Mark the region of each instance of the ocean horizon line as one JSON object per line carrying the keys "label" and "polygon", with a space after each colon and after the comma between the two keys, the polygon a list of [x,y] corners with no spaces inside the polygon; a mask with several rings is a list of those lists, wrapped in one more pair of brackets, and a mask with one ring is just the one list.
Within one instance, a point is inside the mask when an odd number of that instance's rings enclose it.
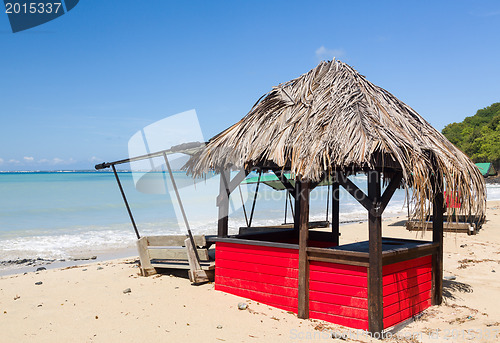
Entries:
{"label": "ocean horizon line", "polygon": [[[60,170],[24,170],[8,171],[0,170],[0,174],[18,174],[41,173],[113,173],[112,169],[105,170],[83,169],[76,169],[72,170],[72,169],[65,170],[64,168]],[[117,172],[122,173],[145,172],[164,172],[161,170],[139,170],[121,169],[117,169]],[[173,169],[172,172],[184,172],[183,170],[177,169]]]}

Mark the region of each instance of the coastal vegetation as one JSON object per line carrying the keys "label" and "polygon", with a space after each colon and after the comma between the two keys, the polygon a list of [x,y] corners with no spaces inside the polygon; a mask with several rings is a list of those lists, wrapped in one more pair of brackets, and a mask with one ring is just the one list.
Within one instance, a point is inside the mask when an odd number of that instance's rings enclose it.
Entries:
{"label": "coastal vegetation", "polygon": [[466,118],[461,122],[448,124],[442,131],[448,140],[465,153],[475,162],[493,162],[496,168],[500,168],[500,102],[498,102],[477,111],[475,115]]}

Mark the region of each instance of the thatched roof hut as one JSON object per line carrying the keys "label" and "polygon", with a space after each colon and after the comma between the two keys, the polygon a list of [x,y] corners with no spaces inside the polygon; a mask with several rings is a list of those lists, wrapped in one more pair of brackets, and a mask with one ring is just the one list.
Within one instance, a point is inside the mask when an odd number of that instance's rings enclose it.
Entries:
{"label": "thatched roof hut", "polygon": [[447,194],[456,194],[464,208],[474,215],[484,214],[486,196],[484,180],[474,163],[414,110],[384,89],[373,84],[349,65],[334,60],[329,62],[321,62],[317,67],[297,78],[274,87],[269,93],[263,95],[243,119],[211,139],[201,153],[189,162],[188,171],[197,177],[210,170],[218,171],[232,167],[251,169],[255,167],[279,167],[314,182],[335,171],[352,172],[374,169],[383,171],[386,178],[394,170],[402,171],[402,182],[406,189],[413,188],[415,202],[424,210],[425,199],[432,199],[434,195],[430,177],[436,169],[443,175]]}
{"label": "thatched roof hut", "polygon": [[[220,193],[216,201],[219,209],[216,255],[220,262],[216,270],[215,288],[270,304],[280,304],[284,309],[297,311],[299,318],[317,318],[378,333],[413,316],[432,304],[442,304],[443,254],[443,213],[449,198],[467,214],[482,218],[485,208],[486,195],[483,177],[471,160],[411,108],[383,89],[371,83],[346,63],[335,61],[320,63],[316,68],[294,80],[278,85],[260,99],[243,119],[210,140],[205,147],[186,164],[187,171],[197,177],[212,169],[220,173]],[[272,171],[295,199],[294,228],[289,232],[228,236],[229,195],[252,169]],[[395,190],[402,186],[413,191],[415,206],[423,225],[432,207],[432,241],[397,239],[390,241],[382,235],[382,215]],[[320,280],[330,282],[328,290],[334,293],[335,266],[342,265],[343,271],[357,268],[364,274],[361,286],[368,290],[362,296],[366,300],[355,314],[350,306],[356,303],[356,298],[347,308],[343,308],[344,300],[331,300],[332,307],[323,307],[330,300],[317,298],[314,270],[320,266],[332,276]],[[368,241],[339,245],[339,199],[335,196],[341,184],[368,212]],[[293,255],[278,259],[288,266],[297,266],[297,298],[274,297],[277,281],[252,283],[252,272],[269,273],[267,264],[255,258],[264,252],[270,256],[281,247]],[[309,215],[309,192],[328,176],[333,185],[331,233],[310,230]],[[406,268],[404,273],[408,280],[418,272],[412,266],[425,264],[426,280],[413,278],[412,284],[398,284],[394,309],[384,306],[393,302],[385,298],[383,277],[395,268]],[[346,175],[367,171],[367,195],[348,179]],[[295,187],[283,175],[288,170],[295,178]],[[388,183],[382,195],[381,174]],[[252,265],[251,270],[233,271],[241,269],[235,266]],[[224,257],[231,272],[224,275]],[[241,169],[231,180],[230,169]],[[414,296],[412,287],[418,287],[418,295]],[[270,299],[261,297],[261,293],[271,295]]]}

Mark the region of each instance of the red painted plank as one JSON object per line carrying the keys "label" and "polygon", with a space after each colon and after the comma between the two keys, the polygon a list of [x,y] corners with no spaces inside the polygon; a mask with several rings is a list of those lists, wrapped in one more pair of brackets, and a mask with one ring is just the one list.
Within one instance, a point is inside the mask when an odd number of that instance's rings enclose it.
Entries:
{"label": "red painted plank", "polygon": [[323,262],[315,261],[310,261],[310,271],[315,271],[331,273],[340,274],[352,275],[361,276],[365,276],[366,278],[367,272],[367,268],[365,267],[349,265],[336,263]]}
{"label": "red painted plank", "polygon": [[407,299],[405,299],[398,303],[391,305],[384,309],[384,318],[387,318],[393,316],[398,313],[406,313],[408,310],[413,308],[422,302],[431,301],[430,292],[431,291],[427,291],[420,296],[414,297]]}
{"label": "red painted plank", "polygon": [[421,257],[414,259],[406,261],[396,263],[384,266],[383,269],[383,275],[386,275],[397,272],[402,270],[414,268],[414,267],[419,266],[430,264],[431,264],[432,260],[432,256],[428,254],[428,256]]}
{"label": "red painted plank", "polygon": [[292,311],[297,313],[297,298],[293,298],[282,296],[253,291],[235,288],[223,285],[216,284],[214,289],[225,292],[249,299],[282,309],[288,311]]}
{"label": "red painted plank", "polygon": [[273,256],[278,257],[289,258],[294,259],[298,259],[298,249],[291,249],[271,247],[252,245],[229,243],[224,243],[220,242],[216,244],[216,259],[217,257],[217,251],[229,251],[247,253],[257,255]]}
{"label": "red painted plank", "polygon": [[314,301],[309,301],[309,309],[318,312],[322,312],[328,314],[334,314],[339,316],[359,319],[368,320],[368,309],[361,309],[353,307],[344,306],[336,304],[327,303]]}
{"label": "red painted plank", "polygon": [[431,306],[431,299],[422,302],[410,308],[404,310],[384,319],[383,321],[384,325],[384,328],[388,328],[401,322],[412,317],[421,312],[427,308]]}
{"label": "red painted plank", "polygon": [[364,320],[346,317],[338,316],[334,314],[328,314],[314,311],[310,311],[310,318],[324,320],[328,322],[356,329],[367,330],[368,328],[368,321]]}
{"label": "red painted plank", "polygon": [[360,298],[354,297],[350,295],[341,295],[329,293],[315,291],[311,290],[309,294],[309,299],[313,301],[325,302],[326,303],[335,304],[353,307],[364,309],[367,309],[367,298]]}
{"label": "red painted plank", "polygon": [[432,271],[432,269],[431,265],[426,265],[428,266],[421,266],[417,267],[407,270],[397,272],[387,275],[383,276],[383,286],[388,285],[392,283],[400,282],[402,280],[412,278]]}
{"label": "red painted plank", "polygon": [[298,282],[297,278],[290,278],[281,276],[259,273],[250,272],[230,269],[218,267],[216,270],[216,275],[218,276],[231,277],[239,279],[244,279],[252,281],[263,282],[265,279],[265,282],[274,285],[298,288]]}
{"label": "red painted plank", "polygon": [[310,290],[335,294],[352,296],[360,298],[367,298],[367,288],[361,287],[352,286],[344,285],[336,285],[329,283],[314,281],[310,281],[309,288],[310,286]]}
{"label": "red painted plank", "polygon": [[393,293],[389,295],[384,296],[383,301],[384,307],[391,305],[405,299],[415,296],[424,292],[430,291],[432,286],[432,281],[429,281],[422,284],[420,284],[414,287],[406,288],[408,289],[403,289],[399,292]]}
{"label": "red painted plank", "polygon": [[293,259],[281,257],[259,255],[247,253],[221,250],[218,250],[216,254],[216,262],[218,258],[219,259],[235,261],[249,262],[262,265],[267,265],[283,267],[292,268],[298,268],[298,259]]}
{"label": "red painted plank", "polygon": [[410,288],[418,286],[421,287],[425,283],[432,280],[432,274],[431,272],[408,279],[401,280],[400,282],[387,285],[383,287],[383,295],[384,297],[394,293],[404,291]]}
{"label": "red painted plank", "polygon": [[383,313],[385,318],[414,306],[424,301],[431,299],[431,290],[427,290],[417,295],[404,299],[400,299],[400,301],[384,307]]}
{"label": "red painted plank", "polygon": [[218,268],[225,268],[229,269],[246,271],[258,273],[274,275],[293,278],[298,278],[298,269],[273,266],[265,266],[257,264],[246,262],[233,261],[220,259],[216,259],[216,275]]}
{"label": "red painted plank", "polygon": [[310,281],[317,281],[326,282],[334,284],[339,284],[355,286],[360,287],[367,287],[367,278],[363,276],[355,276],[351,275],[330,273],[324,272],[314,271],[310,271]]}
{"label": "red painted plank", "polygon": [[239,279],[217,275],[216,278],[216,283],[227,286],[235,288],[245,289],[250,291],[254,291],[267,293],[277,295],[281,295],[294,298],[298,296],[298,288],[294,288],[274,285],[266,283],[265,281],[261,282],[252,281],[241,279]]}

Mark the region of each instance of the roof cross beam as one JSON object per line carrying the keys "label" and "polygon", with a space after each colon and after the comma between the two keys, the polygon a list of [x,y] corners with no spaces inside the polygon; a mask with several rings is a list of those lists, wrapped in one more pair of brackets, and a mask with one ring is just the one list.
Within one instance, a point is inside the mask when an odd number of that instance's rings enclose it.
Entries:
{"label": "roof cross beam", "polygon": [[319,181],[311,182],[310,185],[310,190],[312,190],[318,186],[319,184],[327,179],[327,174],[323,172],[322,175],[322,176]]}
{"label": "roof cross beam", "polygon": [[402,172],[397,172],[391,179],[391,180],[389,184],[385,190],[380,200],[380,203],[378,211],[379,211],[381,216],[397,188],[400,186],[403,175]]}
{"label": "roof cross beam", "polygon": [[391,180],[388,186],[381,197],[379,201],[372,199],[367,195],[356,185],[347,177],[345,173],[336,173],[335,180],[349,193],[368,211],[373,215],[378,217],[382,215],[388,203],[392,197],[395,191],[400,184],[402,177],[402,173],[398,171]]}
{"label": "roof cross beam", "polygon": [[274,169],[272,170],[275,175],[276,175],[283,185],[295,199],[295,188],[289,181],[284,174],[283,170],[279,169],[278,170]]}
{"label": "roof cross beam", "polygon": [[225,188],[226,194],[224,197],[224,194],[219,194],[216,201],[218,207],[221,204],[224,198],[229,198],[229,196],[236,188],[245,178],[248,174],[243,168],[232,180],[229,180],[230,176],[230,174],[228,180],[227,178],[223,176],[226,174],[222,173],[220,174],[223,181]]}

